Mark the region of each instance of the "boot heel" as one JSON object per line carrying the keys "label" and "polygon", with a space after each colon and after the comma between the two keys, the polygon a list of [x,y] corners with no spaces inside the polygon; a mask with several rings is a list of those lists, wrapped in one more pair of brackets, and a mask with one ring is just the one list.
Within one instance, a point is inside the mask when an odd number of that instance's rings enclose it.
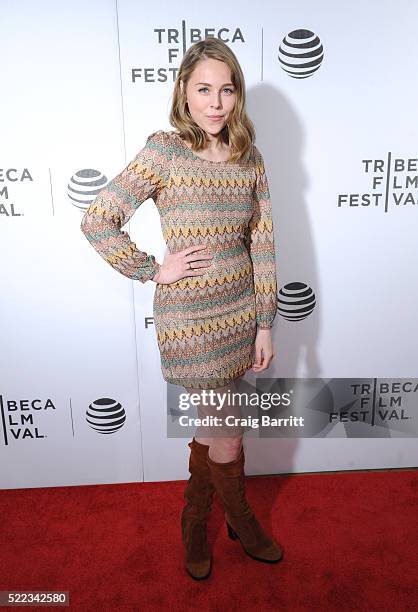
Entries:
{"label": "boot heel", "polygon": [[233,540],[237,539],[239,537],[233,529],[228,522],[229,521],[226,521],[228,536]]}

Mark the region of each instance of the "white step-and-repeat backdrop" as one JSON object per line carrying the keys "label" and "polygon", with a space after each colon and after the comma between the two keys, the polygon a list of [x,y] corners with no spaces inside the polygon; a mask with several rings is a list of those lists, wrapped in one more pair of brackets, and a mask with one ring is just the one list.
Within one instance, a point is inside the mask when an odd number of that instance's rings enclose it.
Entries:
{"label": "white step-and-repeat backdrop", "polygon": [[[417,165],[418,5],[409,0],[332,2],[213,1],[207,11],[199,3],[121,0],[1,2],[2,111],[0,181],[1,323],[0,404],[0,487],[7,488],[186,479],[190,436],[171,435],[170,425],[175,417],[166,407],[183,389],[164,383],[151,310],[155,284],[134,282],[118,273],[96,253],[80,230],[81,217],[93,198],[92,175],[111,181],[144,145],[148,135],[159,129],[173,129],[168,120],[173,85],[183,54],[191,44],[207,36],[219,37],[230,45],[242,65],[247,85],[248,111],[257,129],[257,143],[265,158],[273,205],[279,282],[278,313],[273,331],[276,359],[265,375],[287,387],[306,381],[300,404],[317,416],[310,436],[264,438],[251,429],[246,440],[246,474],[258,474],[417,466],[418,326]],[[139,247],[162,262],[165,246],[155,203],[148,199],[125,228]],[[258,381],[250,370],[244,378],[248,389],[254,389]]]}

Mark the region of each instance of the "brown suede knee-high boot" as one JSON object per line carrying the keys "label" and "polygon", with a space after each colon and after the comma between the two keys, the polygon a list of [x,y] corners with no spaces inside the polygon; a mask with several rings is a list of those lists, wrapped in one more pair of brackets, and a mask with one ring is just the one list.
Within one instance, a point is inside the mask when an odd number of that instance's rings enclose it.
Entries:
{"label": "brown suede knee-high boot", "polygon": [[283,557],[283,551],[280,545],[266,534],[257,520],[245,497],[244,449],[241,445],[240,455],[235,460],[225,463],[214,462],[208,455],[207,461],[215,489],[223,504],[225,512],[228,534],[231,539],[239,538],[244,551],[251,557],[257,560],[272,563],[278,562]]}
{"label": "brown suede knee-high boot", "polygon": [[182,512],[181,520],[182,536],[186,557],[186,569],[192,578],[197,580],[207,578],[211,571],[211,554],[207,540],[207,520],[211,507],[214,488],[210,478],[210,471],[206,462],[209,446],[198,443],[193,436],[193,441],[188,444],[191,450],[189,461],[189,470],[191,474],[185,489],[184,496],[187,503]]}

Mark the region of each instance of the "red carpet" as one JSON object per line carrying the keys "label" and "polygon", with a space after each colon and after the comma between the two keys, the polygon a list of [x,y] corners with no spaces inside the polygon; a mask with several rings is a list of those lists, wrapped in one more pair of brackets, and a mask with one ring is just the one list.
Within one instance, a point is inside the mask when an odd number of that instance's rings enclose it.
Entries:
{"label": "red carpet", "polygon": [[[227,536],[220,503],[215,496],[209,527],[209,538],[214,550],[213,570],[209,579],[196,582],[185,572],[179,522],[185,481],[173,482],[9,490],[0,491],[0,511],[1,563],[0,590],[70,590],[70,609],[82,612],[90,611],[199,610],[228,611],[232,610],[337,611],[345,610],[407,612],[417,609],[418,474],[415,469],[277,476],[247,477],[247,496],[260,521],[284,547],[284,559],[275,566],[258,562],[245,555],[238,541],[233,542]],[[16,606],[15,610],[41,609]]]}

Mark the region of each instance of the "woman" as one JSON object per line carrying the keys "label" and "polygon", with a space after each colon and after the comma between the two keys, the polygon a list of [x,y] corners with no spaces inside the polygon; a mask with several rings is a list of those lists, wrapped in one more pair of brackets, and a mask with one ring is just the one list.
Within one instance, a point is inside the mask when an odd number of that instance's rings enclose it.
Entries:
{"label": "woman", "polygon": [[[256,374],[268,368],[273,357],[271,330],[277,307],[277,289],[274,240],[269,188],[262,155],[254,144],[255,130],[245,111],[245,81],[238,60],[226,44],[217,39],[209,38],[194,44],[184,55],[174,87],[170,122],[178,131],[157,131],[150,135],[144,147],[123,171],[102,189],[83,217],[81,229],[98,253],[117,271],[134,280],[157,282],[153,310],[164,379],[191,392],[215,389],[218,398],[236,389],[238,381],[251,367]],[[223,419],[220,428],[201,428],[190,443],[189,469],[191,474],[184,493],[187,503],[182,512],[181,522],[187,572],[195,579],[207,578],[211,570],[211,553],[207,542],[206,529],[213,493],[217,492],[224,506],[229,537],[240,540],[246,554],[260,561],[277,562],[282,558],[282,548],[264,532],[245,499],[243,431],[240,427],[227,427]],[[154,200],[160,213],[163,235],[169,249],[162,264],[157,263],[154,256],[138,250],[127,233],[119,230],[148,197]],[[239,414],[239,408],[233,402],[221,412],[216,402],[207,408],[202,401],[198,407],[199,414]]]}

